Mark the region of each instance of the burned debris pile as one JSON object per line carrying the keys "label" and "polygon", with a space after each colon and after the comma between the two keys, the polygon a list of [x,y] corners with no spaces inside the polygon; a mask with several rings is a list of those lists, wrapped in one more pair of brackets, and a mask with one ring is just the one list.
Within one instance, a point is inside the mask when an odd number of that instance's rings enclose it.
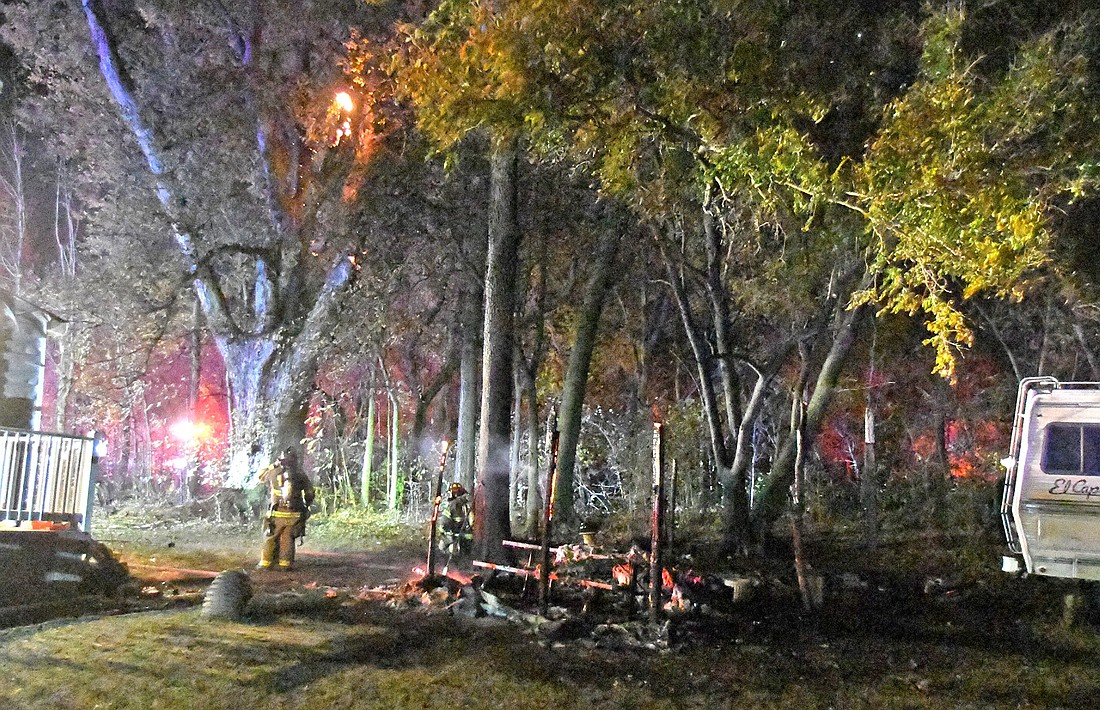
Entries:
{"label": "burned debris pile", "polygon": [[[751,599],[762,582],[754,575],[699,574],[690,568],[661,567],[659,585],[660,607],[656,616],[649,607],[651,593],[649,552],[636,546],[624,553],[610,553],[586,544],[551,547],[552,563],[547,575],[550,603],[542,610],[539,583],[543,576],[535,554],[528,554],[526,564],[519,562],[509,565],[474,560],[471,573],[448,568],[444,574],[428,575],[423,567],[416,568],[413,578],[389,597],[395,606],[445,610],[459,617],[486,621],[501,620],[520,625],[549,645],[572,643],[588,648],[665,650],[688,640],[680,634],[697,626],[723,625],[733,612]],[[520,553],[537,553],[536,545],[506,540],[505,546]]]}

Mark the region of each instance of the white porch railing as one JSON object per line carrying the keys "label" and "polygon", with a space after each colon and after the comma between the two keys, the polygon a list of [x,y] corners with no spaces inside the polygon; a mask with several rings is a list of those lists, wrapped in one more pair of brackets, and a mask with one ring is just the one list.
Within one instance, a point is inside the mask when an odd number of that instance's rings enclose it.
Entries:
{"label": "white porch railing", "polygon": [[92,469],[95,438],[0,428],[0,525],[32,529],[39,526],[39,522],[65,525],[83,532],[90,532],[91,507],[94,494]]}

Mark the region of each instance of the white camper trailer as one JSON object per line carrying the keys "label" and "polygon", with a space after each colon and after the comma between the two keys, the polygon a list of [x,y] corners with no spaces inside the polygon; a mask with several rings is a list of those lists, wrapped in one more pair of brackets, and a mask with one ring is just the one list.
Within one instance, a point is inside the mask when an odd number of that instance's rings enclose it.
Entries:
{"label": "white camper trailer", "polygon": [[1004,557],[1003,570],[1058,577],[1100,580],[1100,382],[1062,382],[1046,376],[1021,380],[1015,411],[1009,455],[1003,462],[1007,470],[1002,505],[1002,521],[1012,554]]}

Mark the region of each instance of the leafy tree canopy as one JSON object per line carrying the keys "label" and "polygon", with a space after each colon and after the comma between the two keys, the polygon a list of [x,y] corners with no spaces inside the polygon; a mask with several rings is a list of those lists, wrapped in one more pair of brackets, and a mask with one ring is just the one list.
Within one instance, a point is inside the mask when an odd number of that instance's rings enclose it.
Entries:
{"label": "leafy tree canopy", "polygon": [[[951,374],[954,350],[972,339],[958,302],[981,293],[1017,298],[1050,255],[1052,207],[1095,190],[1098,150],[1094,111],[1093,16],[1071,11],[1044,18],[898,5],[696,0],[669,2],[549,2],[530,0],[502,3],[453,1],[442,3],[422,26],[406,29],[408,51],[399,63],[403,91],[418,107],[419,125],[445,147],[481,125],[524,127],[536,148],[590,164],[604,186],[658,219],[683,199],[702,203],[716,184],[719,198],[750,204],[757,215],[810,229],[830,205],[854,213],[856,230],[865,234],[877,280],[854,301],[876,303],[883,311],[925,314],[940,372]],[[1008,46],[988,60],[979,41],[988,30],[1002,33]]]}

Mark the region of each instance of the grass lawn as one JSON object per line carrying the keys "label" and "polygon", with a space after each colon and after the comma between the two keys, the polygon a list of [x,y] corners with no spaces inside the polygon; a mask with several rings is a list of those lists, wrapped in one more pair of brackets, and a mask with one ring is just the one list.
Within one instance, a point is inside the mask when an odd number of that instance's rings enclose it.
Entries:
{"label": "grass lawn", "polygon": [[[726,618],[706,617],[681,627],[681,640],[668,652],[597,647],[586,634],[552,643],[499,620],[457,618],[441,607],[399,606],[354,598],[354,589],[329,596],[318,587],[318,604],[261,606],[240,623],[204,620],[197,608],[72,619],[0,631],[0,707],[25,708],[496,708],[854,708],[1100,708],[1100,633],[1095,625],[1062,626],[1062,586],[1049,579],[1015,579],[994,571],[949,579],[947,592],[924,593],[905,550],[873,567],[849,556],[816,554],[822,570],[857,571],[868,583],[857,591],[832,597],[824,610],[800,616],[797,598],[770,593]],[[245,565],[254,559],[255,531],[249,527],[204,529],[184,521],[142,521],[137,524],[103,524],[103,539],[127,561],[215,569]],[[952,549],[922,545],[911,553],[926,567],[919,575],[961,564]]]}
{"label": "grass lawn", "polygon": [[1033,652],[956,641],[891,639],[858,634],[832,639],[810,629],[795,638],[701,644],[669,653],[588,649],[572,643],[551,648],[503,623],[460,621],[443,612],[392,608],[381,603],[348,601],[306,614],[266,616],[241,623],[204,620],[196,610],[136,614],[60,622],[0,631],[0,697],[8,707],[33,708],[433,708],[685,708],[740,707],[823,708],[1094,707],[1100,684],[1100,670],[1092,660],[1100,649],[1093,629],[1032,634]]}

